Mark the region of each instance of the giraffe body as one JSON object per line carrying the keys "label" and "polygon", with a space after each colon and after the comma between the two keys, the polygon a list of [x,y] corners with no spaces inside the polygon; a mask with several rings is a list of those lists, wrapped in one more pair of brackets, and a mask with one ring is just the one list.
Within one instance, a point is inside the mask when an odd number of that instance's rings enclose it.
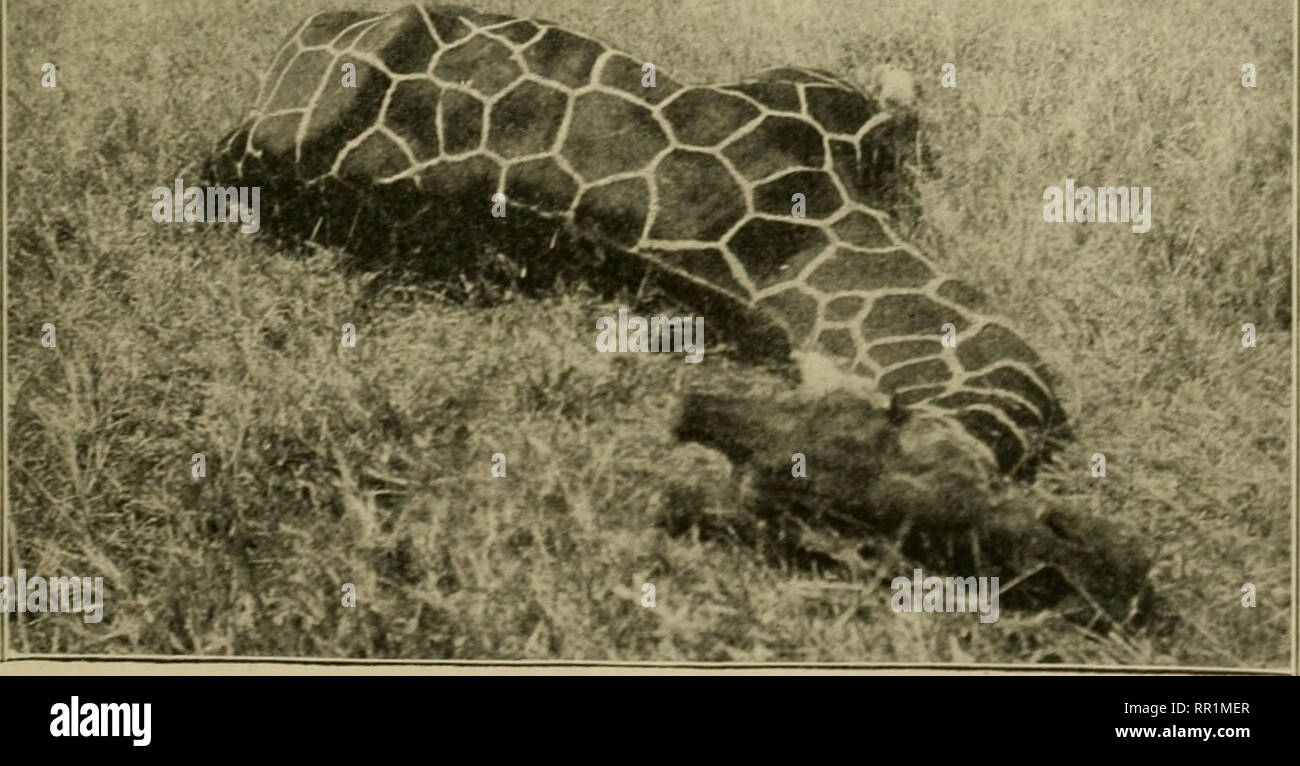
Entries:
{"label": "giraffe body", "polygon": [[[963,440],[1006,474],[1027,476],[1062,422],[1061,411],[1037,356],[1006,324],[984,314],[985,301],[976,290],[943,275],[933,262],[897,237],[872,199],[888,184],[899,142],[916,130],[914,114],[902,108],[896,78],[877,99],[822,71],[776,68],[734,85],[686,86],[657,70],[650,88],[643,61],[548,22],[477,13],[463,8],[410,6],[390,13],[323,12],[297,27],[275,56],[249,116],[223,140],[204,171],[210,181],[261,186],[269,225],[353,250],[377,247],[383,239],[409,257],[465,268],[463,241],[492,242],[544,274],[559,236],[626,256],[668,277],[711,319],[722,316],[754,329],[743,334],[754,356],[800,359],[806,377],[841,378],[898,403],[947,439]],[[495,194],[504,195],[509,211],[504,220],[488,214]],[[355,65],[355,88],[342,86],[343,64]],[[949,322],[957,335],[955,348],[940,342]]]}

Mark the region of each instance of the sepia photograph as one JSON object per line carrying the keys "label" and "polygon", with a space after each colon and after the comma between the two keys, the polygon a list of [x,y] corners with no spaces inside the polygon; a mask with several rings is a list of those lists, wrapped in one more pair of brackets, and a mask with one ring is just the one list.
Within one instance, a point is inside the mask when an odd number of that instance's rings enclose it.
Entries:
{"label": "sepia photograph", "polygon": [[1295,672],[1295,224],[1296,4],[1284,0],[1068,3],[1039,0],[476,0],[474,7],[365,0],[10,0],[4,4],[4,435],[0,629],[3,661],[300,662],[306,668],[369,663],[517,668],[579,663],[601,672],[701,667],[960,672]]}

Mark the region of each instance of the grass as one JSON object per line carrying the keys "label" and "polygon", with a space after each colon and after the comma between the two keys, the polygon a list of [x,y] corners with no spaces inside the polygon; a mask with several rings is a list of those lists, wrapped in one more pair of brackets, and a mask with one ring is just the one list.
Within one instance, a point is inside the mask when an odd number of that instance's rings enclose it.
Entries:
{"label": "grass", "polygon": [[[707,377],[679,361],[592,353],[594,318],[618,310],[577,286],[540,301],[504,295],[488,306],[443,301],[431,285],[383,286],[341,268],[337,253],[300,258],[225,227],[157,226],[149,219],[151,189],[189,171],[248,104],[278,39],[319,2],[133,3],[115,9],[80,0],[51,9],[27,1],[8,4],[8,405],[10,565],[46,575],[103,574],[109,605],[98,626],[59,614],[15,616],[10,632],[13,651],[485,659],[1149,664],[1281,668],[1290,664],[1291,264],[1291,6],[1283,2],[1103,3],[1080,11],[1049,2],[898,4],[716,0],[648,4],[484,0],[483,9],[547,17],[624,47],[685,81],[726,80],[782,62],[835,70],[859,82],[881,60],[921,73],[925,136],[940,152],[935,172],[916,182],[921,216],[899,224],[953,272],[987,291],[1067,381],[1061,392],[1078,438],[1039,479],[1043,486],[1106,517],[1159,552],[1152,583],[1173,618],[1162,628],[1099,636],[1050,612],[1010,613],[988,626],[967,615],[895,615],[888,607],[893,567],[878,561],[839,579],[768,560],[747,547],[668,533],[659,522],[686,489],[725,487],[728,465],[717,453],[672,442],[668,413],[683,390],[779,390],[775,377],[706,354]],[[1083,183],[1153,186],[1156,226],[1142,237],[1122,227],[1043,225],[1040,192],[1069,176]],[[957,65],[958,88],[937,88],[941,63]],[[1259,71],[1256,89],[1240,87],[1240,65],[1251,61]],[[58,64],[58,88],[40,88],[40,65]],[[358,326],[357,348],[339,348],[342,323]],[[190,478],[192,453],[207,455],[207,479]],[[1258,348],[1240,346],[1243,322],[1259,327]],[[43,322],[57,325],[57,349],[39,345]],[[1105,480],[1087,472],[1093,452],[1108,458]],[[507,478],[491,477],[492,454],[507,454]],[[1258,607],[1241,607],[1242,583],[1257,586]],[[640,606],[643,582],[655,583],[656,608]],[[357,586],[356,608],[340,606],[343,583]]]}

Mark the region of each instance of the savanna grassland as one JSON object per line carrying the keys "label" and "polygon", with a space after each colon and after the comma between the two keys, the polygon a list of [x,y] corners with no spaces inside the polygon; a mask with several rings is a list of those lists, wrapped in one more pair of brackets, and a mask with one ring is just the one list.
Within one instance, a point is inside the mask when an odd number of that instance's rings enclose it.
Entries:
{"label": "savanna grassland", "polygon": [[[55,613],[10,619],[12,652],[647,661],[1018,663],[1140,664],[1283,668],[1289,664],[1291,520],[1293,5],[1287,2],[973,2],[481,0],[480,9],[550,18],[624,48],[685,82],[732,80],[764,67],[788,63],[833,70],[859,83],[886,60],[919,74],[923,133],[937,160],[915,180],[916,207],[898,226],[954,274],[984,289],[1058,373],[1076,440],[1039,474],[1043,488],[1108,519],[1156,553],[1151,579],[1166,617],[1148,628],[1097,634],[1051,611],[1010,613],[985,626],[970,615],[894,615],[887,583],[907,562],[871,562],[840,576],[802,569],[726,540],[671,533],[661,522],[683,490],[708,490],[726,507],[727,461],[704,448],[674,444],[669,414],[682,391],[778,390],[776,377],[709,353],[700,366],[670,356],[594,354],[594,320],[623,306],[573,284],[539,300],[500,287],[452,302],[438,284],[393,285],[342,267],[340,253],[283,251],[230,225],[157,225],[150,216],[152,188],[197,172],[198,162],[251,103],[260,74],[283,35],[306,14],[347,3],[297,0],[15,3],[7,5],[8,531],[10,569],[106,577],[108,606],[99,625]],[[1070,177],[1082,184],[1152,186],[1155,226],[1143,236],[1122,225],[1045,225],[1041,192]],[[938,88],[942,63],[956,65],[957,88]],[[57,88],[40,87],[42,63],[57,64]],[[191,478],[191,454],[208,456],[206,479]],[[339,347],[344,322],[358,327],[357,348]],[[490,476],[492,454],[508,455],[507,478]],[[1104,480],[1088,472],[1094,452],[1108,456]],[[1242,88],[1241,65],[1256,65],[1258,87]],[[356,608],[339,605],[343,583],[357,586]],[[1258,327],[1258,347],[1242,348],[1241,326]],[[45,322],[57,325],[57,348],[40,345]],[[643,582],[655,583],[657,606],[641,607]],[[1256,586],[1257,607],[1242,608],[1242,584]]]}

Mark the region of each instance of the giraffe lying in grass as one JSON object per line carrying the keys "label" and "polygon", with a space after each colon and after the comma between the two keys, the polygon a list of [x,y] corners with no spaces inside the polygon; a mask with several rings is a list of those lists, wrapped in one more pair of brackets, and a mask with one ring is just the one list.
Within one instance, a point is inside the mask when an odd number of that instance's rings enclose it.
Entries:
{"label": "giraffe lying in grass", "polygon": [[[887,212],[872,205],[897,186],[901,154],[916,144],[915,85],[898,71],[884,70],[867,93],[824,71],[780,67],[729,85],[685,86],[643,61],[549,22],[478,13],[464,8],[411,6],[391,12],[327,12],[300,23],[276,53],[248,116],[222,140],[203,171],[208,182],[260,186],[274,231],[364,256],[397,252],[406,264],[444,275],[480,273],[486,246],[509,255],[539,284],[570,273],[634,286],[649,272],[754,360],[794,361],[804,385],[779,401],[695,395],[683,398],[676,434],[724,452],[758,491],[748,504],[755,513],[831,523],[847,533],[894,535],[919,556],[938,529],[970,542],[965,559],[1013,574],[1049,565],[1113,618],[1144,588],[1147,561],[1135,548],[1082,517],[1008,498],[1010,480],[1027,480],[1065,434],[1063,413],[1041,360],[973,288],[951,278],[892,230]],[[789,461],[796,451],[816,462],[817,476],[792,477]]]}

